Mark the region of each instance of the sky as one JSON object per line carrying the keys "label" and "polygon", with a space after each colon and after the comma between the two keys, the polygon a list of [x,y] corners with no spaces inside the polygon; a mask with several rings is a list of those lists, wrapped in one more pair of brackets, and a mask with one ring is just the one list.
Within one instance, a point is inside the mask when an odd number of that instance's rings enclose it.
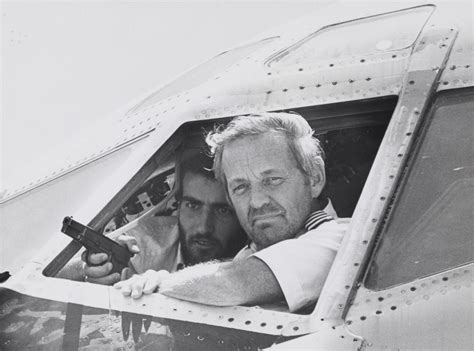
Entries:
{"label": "sky", "polygon": [[14,2],[2,1],[1,44],[1,84],[0,153],[0,189],[12,189],[25,184],[18,184],[19,174],[32,171],[29,167],[35,159],[53,149],[52,158],[68,142],[70,135],[86,128],[103,116],[111,113],[176,77],[183,72],[223,51],[238,45],[273,27],[305,15],[325,5],[325,1],[239,1],[181,1],[173,2],[151,1],[126,2],[110,1],[90,1]]}

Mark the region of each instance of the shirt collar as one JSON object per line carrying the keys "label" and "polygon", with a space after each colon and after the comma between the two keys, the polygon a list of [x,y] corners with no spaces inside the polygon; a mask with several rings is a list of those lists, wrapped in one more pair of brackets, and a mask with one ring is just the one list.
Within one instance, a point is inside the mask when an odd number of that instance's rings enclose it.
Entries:
{"label": "shirt collar", "polygon": [[[337,214],[332,204],[330,199],[328,199],[328,203],[323,210],[319,210],[312,213],[310,215],[306,221],[304,226],[307,231],[314,229],[323,223],[338,218]],[[236,257],[240,255],[240,253],[246,250],[250,250],[253,254],[258,251],[254,242],[249,240],[245,247],[242,249]]]}

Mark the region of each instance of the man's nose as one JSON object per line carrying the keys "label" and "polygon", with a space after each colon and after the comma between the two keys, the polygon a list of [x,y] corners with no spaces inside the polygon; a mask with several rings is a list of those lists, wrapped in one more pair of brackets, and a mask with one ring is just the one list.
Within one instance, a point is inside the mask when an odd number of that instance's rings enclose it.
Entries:
{"label": "man's nose", "polygon": [[250,195],[250,206],[255,209],[257,209],[261,208],[266,205],[270,202],[270,198],[263,189],[259,188],[255,188],[257,189],[252,189]]}
{"label": "man's nose", "polygon": [[211,209],[205,206],[202,209],[197,225],[197,228],[196,228],[198,232],[203,234],[207,233],[208,234],[213,233],[214,229],[214,218]]}

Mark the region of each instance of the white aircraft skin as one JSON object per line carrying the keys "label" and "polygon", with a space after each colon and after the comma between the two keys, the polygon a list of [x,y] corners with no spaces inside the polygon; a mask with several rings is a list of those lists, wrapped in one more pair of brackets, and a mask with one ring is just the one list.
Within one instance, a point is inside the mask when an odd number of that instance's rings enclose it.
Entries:
{"label": "white aircraft skin", "polygon": [[[4,239],[1,259],[2,269],[13,274],[1,287],[26,295],[109,310],[122,311],[200,324],[206,328],[222,327],[226,329],[297,338],[273,345],[273,349],[473,349],[472,260],[461,265],[379,290],[368,289],[365,280],[387,212],[398,203],[391,202],[410,156],[434,93],[467,91],[474,86],[473,73],[472,3],[468,2],[442,2],[435,5],[384,5],[363,9],[354,4],[345,4],[277,29],[210,62],[207,67],[191,70],[150,97],[136,101],[104,122],[108,132],[106,137],[97,139],[94,152],[69,157],[64,167],[18,190],[5,192],[0,202],[0,231]],[[307,107],[333,105],[395,97],[399,98],[351,220],[350,225],[314,311],[307,316],[252,307],[212,307],[165,297],[157,293],[137,301],[123,298],[120,292],[110,287],[46,277],[41,274],[42,270],[71,240],[58,232],[64,216],[73,215],[76,220],[97,228],[103,227],[130,196],[161,166],[170,159],[191,125],[180,128],[186,122],[202,123],[260,111],[295,110]],[[406,21],[398,30],[408,28],[402,39],[391,31],[373,47],[364,47],[373,34],[390,27],[385,21],[412,13],[409,27]],[[19,255],[4,249],[11,241],[34,240],[41,251]],[[334,42],[335,38],[350,44],[338,51],[323,45]],[[367,24],[360,33],[349,26],[364,20]],[[333,38],[331,33],[342,28],[342,32]],[[323,117],[317,124],[324,130]],[[35,236],[31,236],[31,227],[35,227]],[[139,225],[139,219],[128,226]],[[408,11],[396,12],[414,6]]]}

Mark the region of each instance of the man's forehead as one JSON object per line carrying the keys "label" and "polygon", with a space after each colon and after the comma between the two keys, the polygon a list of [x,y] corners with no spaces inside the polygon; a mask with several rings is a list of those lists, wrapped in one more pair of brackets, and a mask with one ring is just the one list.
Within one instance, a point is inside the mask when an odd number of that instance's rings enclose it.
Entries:
{"label": "man's forehead", "polygon": [[277,133],[267,133],[262,135],[250,136],[246,136],[231,142],[225,147],[222,157],[222,164],[224,173],[228,181],[249,176],[249,173],[259,177],[276,173],[287,172],[297,166],[287,141],[284,135]]}
{"label": "man's forehead", "polygon": [[183,189],[182,196],[190,198],[204,202],[218,202],[216,203],[226,202],[225,193],[223,188],[221,184],[214,178],[205,176],[206,175],[191,172],[187,172],[184,176],[183,181]]}

